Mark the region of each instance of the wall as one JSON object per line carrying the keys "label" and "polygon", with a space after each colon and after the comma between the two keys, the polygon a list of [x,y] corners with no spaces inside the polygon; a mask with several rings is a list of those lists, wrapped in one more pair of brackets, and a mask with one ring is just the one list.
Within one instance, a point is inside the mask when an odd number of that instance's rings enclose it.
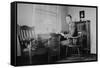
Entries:
{"label": "wall", "polygon": [[66,18],[65,18],[68,13],[68,7],[64,6],[59,6],[59,13],[60,17],[61,29],[62,33],[64,31],[68,31],[68,24],[66,22]]}
{"label": "wall", "polygon": [[32,15],[33,17],[32,12],[33,14],[33,6],[30,4],[18,4],[17,8],[18,6],[17,11],[17,20],[18,18],[17,23],[20,25],[25,25],[32,26],[33,21],[32,17],[33,19]]}
{"label": "wall", "polygon": [[71,14],[73,19],[73,21],[79,21],[79,11],[84,10],[85,10],[85,18],[86,20],[90,20],[91,21],[90,26],[90,33],[91,37],[90,35],[91,39],[91,53],[96,53],[96,8],[90,8],[86,7],[88,8],[84,7],[86,8],[82,7],[68,7],[68,14]]}
{"label": "wall", "polygon": [[59,31],[59,26],[60,28],[58,20],[58,15],[57,11],[58,7],[53,5],[36,5],[32,7],[35,9],[35,12],[32,13],[35,14],[35,23],[36,33],[41,34],[46,34],[51,32],[55,32]]}
{"label": "wall", "polygon": [[59,10],[58,6],[53,6],[49,5],[51,6],[47,5],[37,5],[33,4],[35,5],[31,4],[18,4],[18,23],[19,25],[23,25],[34,26],[36,31],[36,33],[44,33],[55,32],[59,32],[61,28],[61,25],[59,21],[60,19],[59,20],[59,15],[58,10]]}

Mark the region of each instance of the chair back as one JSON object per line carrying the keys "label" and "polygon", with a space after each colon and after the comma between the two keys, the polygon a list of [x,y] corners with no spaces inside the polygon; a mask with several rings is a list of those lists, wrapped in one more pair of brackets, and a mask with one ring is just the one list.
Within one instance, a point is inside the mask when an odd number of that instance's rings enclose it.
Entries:
{"label": "chair back", "polygon": [[78,36],[72,37],[69,38],[70,44],[70,45],[81,46],[82,39],[82,35],[81,32],[78,32]]}
{"label": "chair back", "polygon": [[31,43],[33,39],[34,40],[36,36],[35,35],[34,27],[30,27],[25,25],[23,26],[18,27],[17,31],[19,40],[21,47],[21,49],[29,47],[27,46],[30,45],[30,41]]}
{"label": "chair back", "polygon": [[29,40],[35,37],[34,27],[22,26],[20,28],[20,40]]}

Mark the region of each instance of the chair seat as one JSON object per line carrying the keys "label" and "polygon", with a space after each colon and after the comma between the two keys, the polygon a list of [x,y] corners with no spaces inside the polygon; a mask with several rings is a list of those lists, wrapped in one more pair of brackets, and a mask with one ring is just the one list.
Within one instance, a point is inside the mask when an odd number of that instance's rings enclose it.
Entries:
{"label": "chair seat", "polygon": [[72,47],[80,47],[80,45],[67,45],[65,46]]}

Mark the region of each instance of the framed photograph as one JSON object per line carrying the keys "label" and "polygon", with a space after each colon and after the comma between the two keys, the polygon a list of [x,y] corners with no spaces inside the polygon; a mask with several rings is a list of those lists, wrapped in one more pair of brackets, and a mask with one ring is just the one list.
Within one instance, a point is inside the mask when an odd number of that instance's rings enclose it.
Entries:
{"label": "framed photograph", "polygon": [[80,18],[85,18],[85,11],[83,10],[84,11],[80,11]]}
{"label": "framed photograph", "polygon": [[[53,64],[69,63],[84,62],[88,62],[97,61],[98,51],[98,37],[97,33],[98,19],[98,10],[97,6],[78,5],[61,4],[47,3],[30,2],[26,2],[16,1],[11,3],[11,65],[16,66],[34,65]],[[84,19],[80,21],[80,18],[84,18]]]}

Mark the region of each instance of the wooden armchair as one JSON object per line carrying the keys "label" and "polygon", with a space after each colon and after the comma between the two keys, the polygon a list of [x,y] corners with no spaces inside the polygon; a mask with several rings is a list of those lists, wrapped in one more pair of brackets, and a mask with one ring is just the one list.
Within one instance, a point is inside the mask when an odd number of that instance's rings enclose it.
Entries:
{"label": "wooden armchair", "polygon": [[32,64],[32,50],[35,50],[36,48],[35,40],[35,36],[34,27],[29,27],[25,25],[26,26],[20,26],[19,29],[17,29],[19,41],[21,46],[21,52],[22,56],[27,56],[28,54],[29,58],[29,63]]}
{"label": "wooden armchair", "polygon": [[73,37],[69,37],[68,40],[69,40],[69,44],[65,45],[67,46],[66,49],[66,57],[68,53],[68,48],[73,48],[77,50],[78,56],[80,56],[80,48],[82,45],[82,36],[81,32],[78,32],[78,36]]}

